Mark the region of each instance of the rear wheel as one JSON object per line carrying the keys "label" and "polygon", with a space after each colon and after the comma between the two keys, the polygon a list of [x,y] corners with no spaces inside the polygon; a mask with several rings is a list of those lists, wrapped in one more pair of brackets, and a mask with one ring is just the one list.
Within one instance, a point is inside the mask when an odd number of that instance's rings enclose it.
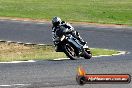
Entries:
{"label": "rear wheel", "polygon": [[75,50],[70,44],[66,44],[64,48],[64,53],[72,60],[76,60],[78,58]]}

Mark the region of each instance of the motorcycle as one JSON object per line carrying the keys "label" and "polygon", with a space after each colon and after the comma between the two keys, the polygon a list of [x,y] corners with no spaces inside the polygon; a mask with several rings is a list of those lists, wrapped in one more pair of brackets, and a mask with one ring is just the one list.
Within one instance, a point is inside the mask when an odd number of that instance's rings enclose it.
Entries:
{"label": "motorcycle", "polygon": [[57,50],[56,48],[57,52],[64,52],[66,55],[67,56],[72,60],[75,60],[81,57],[84,57],[86,59],[90,59],[92,56],[92,54],[89,48],[86,44],[84,45],[82,45],[80,41],[70,34],[65,34],[67,35],[61,35],[63,36],[59,37],[59,41],[57,45]]}

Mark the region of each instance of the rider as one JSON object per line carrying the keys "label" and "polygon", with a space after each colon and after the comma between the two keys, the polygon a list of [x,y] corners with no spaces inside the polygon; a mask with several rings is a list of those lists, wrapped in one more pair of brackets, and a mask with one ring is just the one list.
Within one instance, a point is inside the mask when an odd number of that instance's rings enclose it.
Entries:
{"label": "rider", "polygon": [[[80,41],[82,45],[85,45],[87,43],[85,42],[84,41],[78,32],[74,30],[74,29],[70,24],[65,22],[66,21],[60,21],[62,20],[58,17],[54,17],[52,20],[53,27],[52,28],[52,38],[55,46],[57,46],[58,42],[58,39],[59,35],[58,37],[59,31],[64,31],[63,32],[64,33],[67,33],[65,34],[70,33],[71,34]],[[59,32],[61,33],[62,33],[62,32]]]}

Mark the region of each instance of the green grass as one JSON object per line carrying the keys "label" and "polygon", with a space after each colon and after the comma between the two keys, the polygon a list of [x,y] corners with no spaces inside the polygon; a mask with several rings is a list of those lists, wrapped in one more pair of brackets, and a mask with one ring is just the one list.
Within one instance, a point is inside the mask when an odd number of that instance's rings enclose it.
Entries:
{"label": "green grass", "polygon": [[[19,44],[11,43],[0,43],[0,62],[16,61],[34,60],[50,60],[60,58],[66,57],[66,55],[64,53],[60,52],[55,52],[54,47],[50,45],[50,46],[47,45],[43,46],[33,45],[35,46],[29,45],[27,46]],[[115,50],[96,49],[94,49],[92,48],[91,50],[94,56],[99,55],[109,55],[116,54],[119,52]]]}
{"label": "green grass", "polygon": [[50,20],[51,18],[55,16],[59,16],[63,19],[67,21],[73,21],[92,22],[100,23],[115,24],[123,24],[132,25],[132,0],[0,0],[0,16],[9,17],[14,17],[27,18],[42,19],[46,19]]}
{"label": "green grass", "polygon": [[109,55],[116,54],[119,52],[116,50],[111,50],[105,49],[95,48],[91,48],[91,49],[93,56],[105,55]]}

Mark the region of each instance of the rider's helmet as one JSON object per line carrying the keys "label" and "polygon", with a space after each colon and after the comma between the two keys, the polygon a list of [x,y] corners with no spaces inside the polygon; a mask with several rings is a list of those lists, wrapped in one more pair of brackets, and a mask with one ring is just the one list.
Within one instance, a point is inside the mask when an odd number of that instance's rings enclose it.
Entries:
{"label": "rider's helmet", "polygon": [[62,21],[61,20],[59,17],[54,17],[52,20],[53,27],[54,25],[55,27],[59,26],[59,23],[60,25]]}

